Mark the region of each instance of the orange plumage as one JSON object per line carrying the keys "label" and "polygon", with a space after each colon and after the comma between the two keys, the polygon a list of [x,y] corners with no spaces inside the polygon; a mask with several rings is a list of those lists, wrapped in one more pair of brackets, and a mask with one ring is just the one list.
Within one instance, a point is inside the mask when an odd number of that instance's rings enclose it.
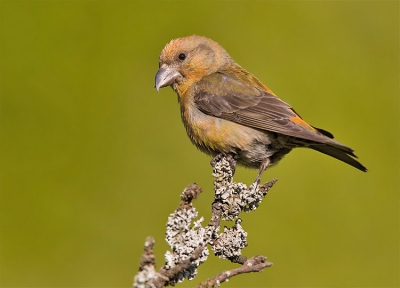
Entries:
{"label": "orange plumage", "polygon": [[155,86],[157,90],[170,85],[177,94],[180,105],[182,119],[189,137],[194,145],[202,151],[214,157],[218,157],[222,154],[230,157],[232,163],[238,163],[251,168],[259,168],[259,174],[255,182],[259,183],[261,175],[265,169],[277,163],[295,147],[308,147],[338,159],[362,171],[368,171],[365,167],[357,161],[352,149],[334,140],[332,134],[324,130],[312,126],[307,123],[296,113],[292,107],[274,95],[271,90],[263,84],[253,75],[238,65],[220,45],[214,41],[205,37],[195,35],[173,40],[165,46],[161,53],[159,60],[159,69],[156,75]]}

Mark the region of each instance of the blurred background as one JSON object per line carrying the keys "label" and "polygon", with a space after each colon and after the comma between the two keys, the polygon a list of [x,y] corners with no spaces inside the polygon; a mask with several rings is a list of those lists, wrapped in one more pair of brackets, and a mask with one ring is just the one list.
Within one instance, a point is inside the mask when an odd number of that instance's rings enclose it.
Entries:
{"label": "blurred background", "polygon": [[[164,240],[166,217],[178,207],[180,193],[189,183],[198,182],[205,191],[195,203],[201,215],[209,219],[213,196],[210,158],[195,149],[187,137],[181,121],[176,95],[169,87],[158,92],[153,88],[160,50],[173,38],[195,34],[207,36],[219,42],[239,64],[254,74],[282,99],[292,105],[308,123],[332,132],[337,140],[353,147],[369,172],[363,173],[334,159],[310,150],[296,149],[276,167],[263,174],[263,183],[277,176],[278,181],[258,210],[244,216],[242,225],[249,234],[245,255],[265,254],[275,265],[262,273],[242,275],[233,279],[223,287],[399,287],[399,1],[219,1],[1,1],[1,287],[130,287],[137,271],[146,236],[151,235],[156,239],[155,251],[159,268],[163,263],[167,245]],[[179,287],[191,287],[203,280],[235,265],[212,256],[200,267],[198,277],[192,282],[186,281]],[[234,180],[250,184],[258,172],[238,167]]]}

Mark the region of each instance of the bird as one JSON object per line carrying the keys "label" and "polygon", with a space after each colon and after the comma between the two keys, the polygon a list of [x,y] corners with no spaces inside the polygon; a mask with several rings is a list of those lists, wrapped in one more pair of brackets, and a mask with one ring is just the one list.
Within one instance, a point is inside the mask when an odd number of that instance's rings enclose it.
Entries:
{"label": "bird", "polygon": [[259,184],[261,176],[266,169],[275,165],[294,148],[300,147],[313,149],[342,161],[366,173],[367,168],[357,161],[353,149],[335,140],[330,132],[313,126],[307,123],[290,105],[279,98],[257,78],[234,61],[223,47],[213,40],[204,36],[192,35],[185,37],[173,39],[164,47],[159,57],[159,68],[155,76],[155,87],[158,93],[161,88],[169,86],[177,93],[183,125],[192,143],[201,151],[213,157],[212,163],[226,156],[234,172],[237,163],[248,168],[258,169],[259,173],[254,183]]}

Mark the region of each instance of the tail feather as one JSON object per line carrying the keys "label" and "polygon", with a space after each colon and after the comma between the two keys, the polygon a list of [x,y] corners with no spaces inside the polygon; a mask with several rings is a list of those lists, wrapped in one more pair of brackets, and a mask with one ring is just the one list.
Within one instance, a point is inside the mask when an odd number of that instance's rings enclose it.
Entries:
{"label": "tail feather", "polygon": [[331,145],[327,143],[325,144],[313,144],[309,146],[310,148],[325,154],[331,156],[352,166],[362,171],[367,172],[367,168],[365,167],[359,162],[353,158],[353,157],[357,158],[358,157],[354,154],[352,149],[346,146],[342,145],[335,145],[336,143]]}

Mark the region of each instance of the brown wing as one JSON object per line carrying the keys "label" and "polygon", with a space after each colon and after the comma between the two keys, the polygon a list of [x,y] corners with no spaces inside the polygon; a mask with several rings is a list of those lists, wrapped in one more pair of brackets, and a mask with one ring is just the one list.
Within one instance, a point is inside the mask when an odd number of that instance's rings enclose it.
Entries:
{"label": "brown wing", "polygon": [[248,85],[221,73],[215,73],[204,78],[196,84],[194,92],[194,100],[199,110],[206,114],[232,121],[250,127],[262,130],[269,131],[326,144],[330,139],[325,136],[333,138],[330,133],[313,127],[305,122],[292,108],[292,107],[274,95],[252,85]]}

